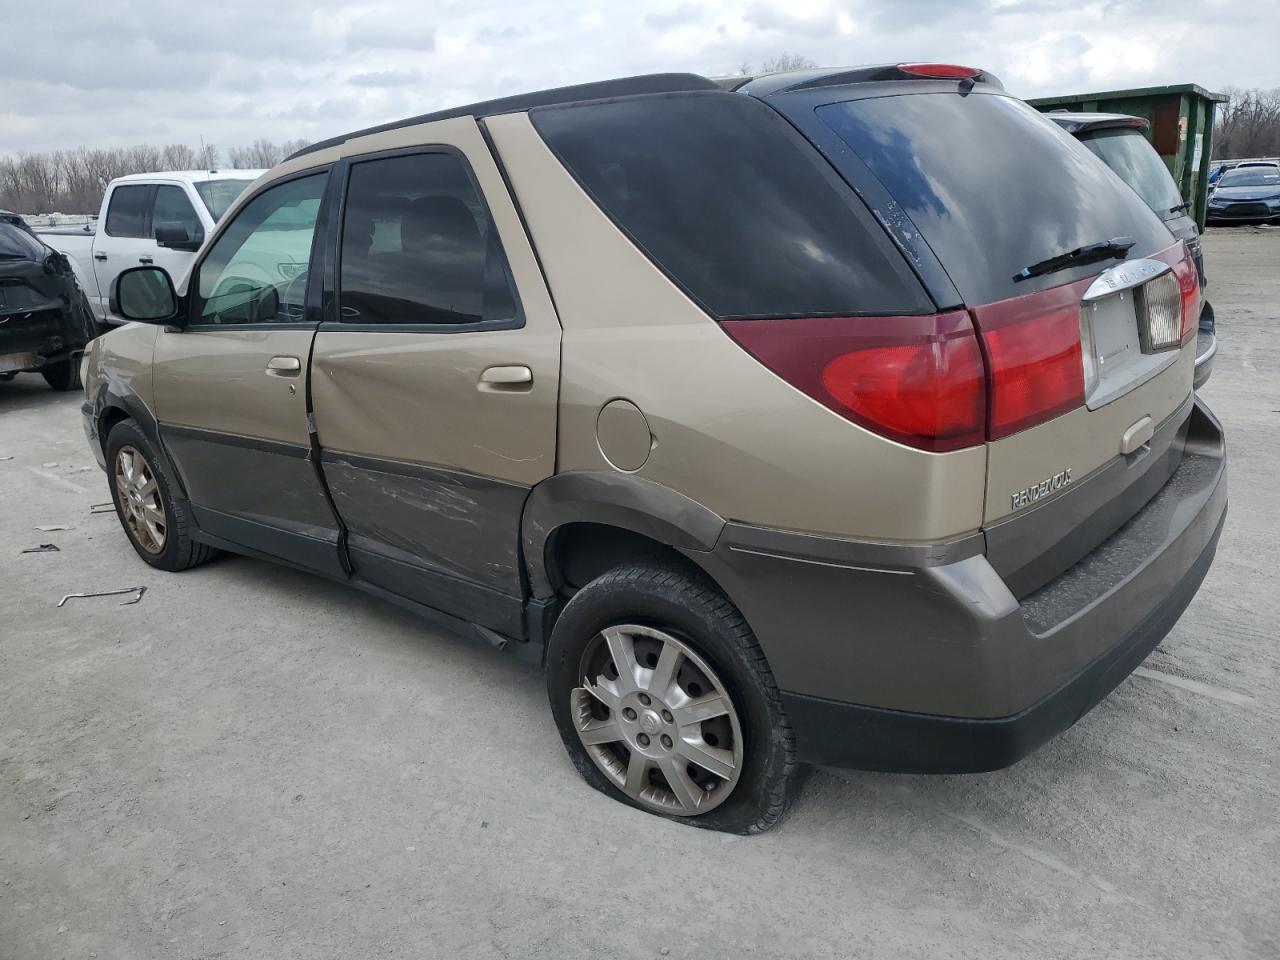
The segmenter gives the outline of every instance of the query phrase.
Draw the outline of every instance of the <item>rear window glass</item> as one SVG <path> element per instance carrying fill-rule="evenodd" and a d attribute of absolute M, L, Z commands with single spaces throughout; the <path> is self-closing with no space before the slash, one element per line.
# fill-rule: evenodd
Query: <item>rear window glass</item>
<path fill-rule="evenodd" d="M 10 223 L 0 222 L 0 260 L 30 260 L 39 261 L 44 259 L 46 251 L 42 244 L 24 229 Z"/>
<path fill-rule="evenodd" d="M 977 93 L 966 96 L 950 93 L 910 94 L 855 100 L 818 107 L 817 114 L 856 152 L 914 222 L 968 305 L 988 303 L 1071 282 L 1100 272 L 1107 264 L 1090 264 L 1015 283 L 1011 278 L 1024 267 L 1085 245 L 1122 236 L 1135 240 L 1129 259 L 1153 253 L 1174 243 L 1165 226 L 1136 194 L 1075 139 L 1021 101 L 1004 96 Z"/>
<path fill-rule="evenodd" d="M 245 179 L 220 179 L 195 182 L 195 189 L 214 220 L 219 221 L 233 203 L 253 181 Z"/>
<path fill-rule="evenodd" d="M 1086 147 L 1103 161 L 1142 198 L 1147 205 L 1163 219 L 1181 210 L 1182 198 L 1167 167 L 1143 134 L 1135 130 L 1109 130 L 1093 134 L 1082 140 Z"/>
<path fill-rule="evenodd" d="M 531 111 L 531 117 L 541 136 L 600 207 L 657 265 L 709 313 L 720 318 L 927 313 L 933 308 L 901 254 L 835 171 L 773 109 L 742 95 L 709 93 L 671 97 L 642 97 Z"/>

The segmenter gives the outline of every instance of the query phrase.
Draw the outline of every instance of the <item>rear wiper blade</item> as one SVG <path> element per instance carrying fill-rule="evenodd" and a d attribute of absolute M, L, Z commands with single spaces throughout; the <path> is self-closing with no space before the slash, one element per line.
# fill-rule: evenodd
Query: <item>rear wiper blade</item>
<path fill-rule="evenodd" d="M 1112 239 L 1082 246 L 1062 254 L 1038 262 L 1025 267 L 1012 277 L 1013 281 L 1017 282 L 1052 273 L 1075 266 L 1111 259 L 1124 259 L 1136 242 L 1130 237 L 1118 237 Z"/>
<path fill-rule="evenodd" d="M 1185 211 L 1189 209 L 1191 205 L 1190 202 L 1183 202 L 1170 208 L 1168 212 L 1171 213 L 1176 213 Z"/>

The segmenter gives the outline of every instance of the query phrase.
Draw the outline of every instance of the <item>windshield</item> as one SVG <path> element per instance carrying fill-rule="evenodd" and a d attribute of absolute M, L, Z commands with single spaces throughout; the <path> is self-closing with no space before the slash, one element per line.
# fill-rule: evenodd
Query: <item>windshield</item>
<path fill-rule="evenodd" d="M 220 179 L 195 182 L 196 189 L 214 221 L 219 221 L 235 200 L 253 181 L 244 179 Z"/>
<path fill-rule="evenodd" d="M 1145 137 L 1138 130 L 1106 130 L 1090 136 L 1082 142 L 1136 192 L 1150 208 L 1163 218 L 1180 209 L 1184 201 L 1163 161 Z"/>
<path fill-rule="evenodd" d="M 1105 268 L 1105 263 L 1082 266 L 1015 283 L 1012 277 L 1022 268 L 1080 247 L 1124 236 L 1135 241 L 1128 257 L 1143 257 L 1170 246 L 1173 241 L 1162 221 L 1117 177 L 1072 136 L 1022 102 L 1000 94 L 921 93 L 866 98 L 817 107 L 817 113 L 866 164 L 910 218 L 946 270 L 966 304 L 990 303 L 1092 276 Z"/>
<path fill-rule="evenodd" d="M 1218 183 L 1219 188 L 1234 187 L 1280 186 L 1280 168 L 1271 168 L 1255 167 L 1253 168 L 1241 168 L 1224 173 Z"/>
<path fill-rule="evenodd" d="M 44 246 L 29 233 L 16 225 L 0 221 L 0 260 L 24 260 L 43 261 L 46 254 Z"/>

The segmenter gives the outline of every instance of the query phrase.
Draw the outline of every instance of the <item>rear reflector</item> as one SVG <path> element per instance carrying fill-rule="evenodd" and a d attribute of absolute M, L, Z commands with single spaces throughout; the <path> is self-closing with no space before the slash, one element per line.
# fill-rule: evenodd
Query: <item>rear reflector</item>
<path fill-rule="evenodd" d="M 942 452 L 983 443 L 986 400 L 982 355 L 969 317 L 963 310 L 927 316 L 783 319 L 723 321 L 721 325 L 730 336 L 770 370 L 818 402 L 850 420 L 885 437 L 927 451 Z"/>
<path fill-rule="evenodd" d="M 987 438 L 995 441 L 1070 411 L 1084 403 L 1084 371 L 1081 346 L 1079 284 L 1072 284 L 975 308 L 971 312 L 980 335 L 987 360 L 989 408 Z"/>
<path fill-rule="evenodd" d="M 942 79 L 966 79 L 978 77 L 982 71 L 970 67 L 952 64 L 928 63 L 902 63 L 897 65 L 898 71 L 914 76 Z"/>
<path fill-rule="evenodd" d="M 1186 255 L 1174 265 L 1174 274 L 1177 279 L 1180 292 L 1182 309 L 1180 342 L 1184 345 L 1197 335 L 1201 305 L 1199 281 L 1196 269 L 1190 256 Z"/>

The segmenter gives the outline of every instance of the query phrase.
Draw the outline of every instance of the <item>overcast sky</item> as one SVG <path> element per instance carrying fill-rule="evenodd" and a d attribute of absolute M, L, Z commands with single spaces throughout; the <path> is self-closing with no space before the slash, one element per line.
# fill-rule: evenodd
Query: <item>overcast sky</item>
<path fill-rule="evenodd" d="M 228 148 L 260 137 L 317 139 L 435 109 L 534 89 L 655 71 L 693 71 L 715 76 L 787 51 L 827 65 L 943 59 L 991 69 L 1015 95 L 1030 96 L 1181 82 L 1210 87 L 1280 87 L 1280 2 L 1272 0 L 767 0 L 584 3 L 530 0 L 341 3 L 322 0 L 223 0 L 171 3 L 136 0 L 0 0 L 4 41 L 0 61 L 0 154 L 70 147 L 208 141 Z"/>

